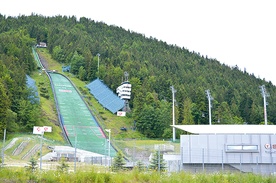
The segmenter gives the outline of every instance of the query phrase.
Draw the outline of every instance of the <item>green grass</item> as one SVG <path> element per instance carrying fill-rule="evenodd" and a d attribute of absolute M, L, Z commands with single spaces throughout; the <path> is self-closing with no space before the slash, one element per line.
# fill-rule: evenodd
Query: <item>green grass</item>
<path fill-rule="evenodd" d="M 48 138 L 52 139 L 56 141 L 64 142 L 64 140 L 62 136 L 62 131 L 59 125 L 59 121 L 58 121 L 56 109 L 53 95 L 49 80 L 48 79 L 45 73 L 39 74 L 39 72 L 34 72 L 31 76 L 36 82 L 38 88 L 38 92 L 40 96 L 40 102 L 43 116 L 41 121 L 38 121 L 38 126 L 51 126 L 52 128 L 52 132 L 50 133 L 45 133 L 45 137 Z M 49 100 L 41 96 L 40 88 L 42 87 L 47 88 L 49 96 Z"/>
<path fill-rule="evenodd" d="M 13 156 L 14 159 L 19 159 L 15 157 L 12 155 L 12 154 L 15 149 L 21 144 L 22 141 L 23 143 L 24 139 L 22 138 L 20 139 L 18 139 L 13 146 L 5 151 L 5 153 L 10 154 L 12 156 Z M 7 142 L 6 144 L 8 144 Z"/>
<path fill-rule="evenodd" d="M 37 49 L 37 52 L 41 54 L 47 61 L 48 65 L 48 70 L 54 70 L 61 71 L 62 67 L 62 64 L 59 63 L 52 59 L 52 58 L 48 50 L 47 49 L 43 49 L 43 48 L 41 49 Z"/>
<path fill-rule="evenodd" d="M 180 183 L 184 182 L 195 183 L 237 183 L 235 182 L 243 183 L 247 183 L 276 182 L 276 177 L 272 176 L 265 176 L 249 174 L 224 174 L 220 173 L 210 174 L 192 174 L 184 172 L 168 174 L 148 171 L 149 172 L 140 172 L 135 169 L 131 171 L 113 172 L 102 172 L 107 170 L 99 171 L 98 167 L 92 166 L 84 168 L 85 169 L 81 171 L 73 172 L 62 172 L 54 170 L 41 171 L 37 170 L 36 172 L 32 173 L 26 170 L 26 168 L 0 168 L 0 182 L 60 182 L 64 183 L 71 182 L 81 182 L 86 183 L 90 182 L 99 183 L 127 183 L 125 182 L 136 183 L 145 182 L 152 183 Z M 72 165 L 68 165 L 72 168 Z"/>
<path fill-rule="evenodd" d="M 39 135 L 27 134 L 13 134 L 11 138 L 5 142 L 5 146 L 6 146 L 10 143 L 13 138 L 18 138 L 18 139 L 12 147 L 6 150 L 5 151 L 5 163 L 25 162 L 29 161 L 29 159 L 25 159 L 25 160 L 22 159 L 24 155 L 25 155 L 37 144 L 41 145 L 40 144 L 40 140 Z M 43 142 L 42 154 L 45 154 L 51 151 L 46 147 L 50 146 L 59 145 L 67 145 L 63 142 L 57 141 L 50 139 L 44 139 Z M 20 145 L 23 141 L 28 142 L 27 146 L 23 149 L 21 153 L 13 155 L 14 150 Z M 35 158 L 39 158 L 40 149 L 33 155 Z M 2 146 L 2 144 L 4 143 L 0 143 L 1 148 Z"/>

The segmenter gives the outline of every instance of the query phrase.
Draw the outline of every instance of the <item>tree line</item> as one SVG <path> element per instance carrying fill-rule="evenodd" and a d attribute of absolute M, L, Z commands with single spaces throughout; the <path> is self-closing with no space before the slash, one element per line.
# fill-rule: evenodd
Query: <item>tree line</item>
<path fill-rule="evenodd" d="M 60 16 L 47 17 L 40 15 L 33 14 L 29 16 L 7 17 L 0 14 L 0 39 L 4 41 L 0 43 L 1 65 L 5 65 L 7 72 L 11 81 L 15 80 L 14 83 L 24 83 L 22 78 L 13 75 L 23 75 L 36 69 L 31 56 L 31 48 L 32 44 L 45 41 L 53 58 L 64 65 L 71 65 L 70 72 L 88 83 L 98 77 L 104 81 L 114 92 L 122 81 L 124 71 L 129 72 L 129 80 L 132 85 L 132 97 L 130 101 L 131 112 L 128 116 L 135 120 L 136 128 L 147 137 L 154 138 L 167 138 L 171 136 L 172 110 L 172 92 L 170 88 L 172 85 L 177 90 L 175 94 L 176 104 L 175 108 L 176 124 L 209 124 L 208 103 L 205 90 L 209 89 L 213 98 L 212 105 L 212 123 L 217 124 L 258 124 L 263 123 L 263 99 L 259 87 L 264 84 L 270 96 L 267 100 L 269 104 L 267 108 L 268 120 L 272 125 L 276 123 L 275 104 L 275 86 L 269 81 L 257 77 L 236 66 L 229 66 L 221 63 L 217 60 L 175 45 L 170 45 L 153 37 L 146 37 L 142 34 L 131 31 L 118 26 L 112 26 L 83 17 L 78 19 L 74 16 Z M 1 101 L 10 98 L 6 108 L 19 115 L 19 100 L 25 97 L 22 93 L 24 86 L 20 85 L 21 89 L 11 89 L 7 86 L 0 86 L 1 92 L 7 95 L 1 95 Z M 1 74 L 1 83 L 7 82 L 2 71 Z M 100 63 L 98 73 L 98 52 Z M 10 68 L 17 70 L 11 74 Z M 15 91 L 12 97 L 8 94 Z M 1 103 L 0 110 L 5 107 Z"/>
<path fill-rule="evenodd" d="M 31 49 L 35 41 L 34 39 L 30 37 L 27 31 L 23 29 L 12 30 L 13 29 L 8 31 L 0 33 L 0 134 L 3 134 L 3 129 L 7 129 L 8 132 L 29 131 L 37 122 L 40 118 L 40 107 L 37 99 L 29 97 L 33 95 L 34 91 L 26 86 L 26 75 L 34 71 L 36 68 L 31 52 Z"/>

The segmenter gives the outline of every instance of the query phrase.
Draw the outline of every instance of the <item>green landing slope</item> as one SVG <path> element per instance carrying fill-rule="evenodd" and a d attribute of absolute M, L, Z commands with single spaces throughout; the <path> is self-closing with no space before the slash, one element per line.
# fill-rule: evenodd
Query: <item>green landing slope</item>
<path fill-rule="evenodd" d="M 104 133 L 102 128 L 98 124 L 95 118 L 91 113 L 89 109 L 84 102 L 72 83 L 64 76 L 58 73 L 53 73 L 49 72 L 53 85 L 53 89 L 55 93 L 62 124 L 63 124 L 64 130 L 69 140 L 73 146 L 77 145 L 77 148 L 105 155 L 108 155 L 108 138 Z M 115 156 L 117 151 L 111 146 L 110 155 Z"/>

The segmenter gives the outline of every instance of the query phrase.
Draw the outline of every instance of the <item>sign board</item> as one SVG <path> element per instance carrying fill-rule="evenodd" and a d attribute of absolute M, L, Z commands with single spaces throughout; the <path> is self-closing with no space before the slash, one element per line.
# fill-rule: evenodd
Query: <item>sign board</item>
<path fill-rule="evenodd" d="M 44 134 L 44 132 L 52 132 L 52 127 L 48 126 L 44 126 L 42 127 L 38 126 L 34 126 L 33 129 L 33 134 Z"/>
<path fill-rule="evenodd" d="M 33 134 L 43 134 L 44 130 L 43 132 L 43 127 L 35 126 L 33 128 Z"/>
<path fill-rule="evenodd" d="M 126 116 L 126 112 L 124 111 L 118 111 L 117 114 L 117 116 Z"/>
<path fill-rule="evenodd" d="M 45 132 L 52 132 L 52 127 L 48 126 L 43 126 L 44 133 Z"/>

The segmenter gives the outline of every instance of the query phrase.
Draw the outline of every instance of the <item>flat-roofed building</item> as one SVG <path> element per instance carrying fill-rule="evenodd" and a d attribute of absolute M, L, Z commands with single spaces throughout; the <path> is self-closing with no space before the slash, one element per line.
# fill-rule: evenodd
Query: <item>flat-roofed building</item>
<path fill-rule="evenodd" d="M 39 42 L 41 43 L 37 44 L 37 47 L 40 48 L 47 48 L 47 44 L 44 42 Z"/>
<path fill-rule="evenodd" d="M 264 174 L 271 174 L 276 172 L 276 126 L 274 125 L 174 125 L 175 128 L 188 132 L 191 135 L 181 135 L 180 140 L 180 151 L 182 170 L 193 172 L 200 172 L 231 171 L 248 172 Z"/>

